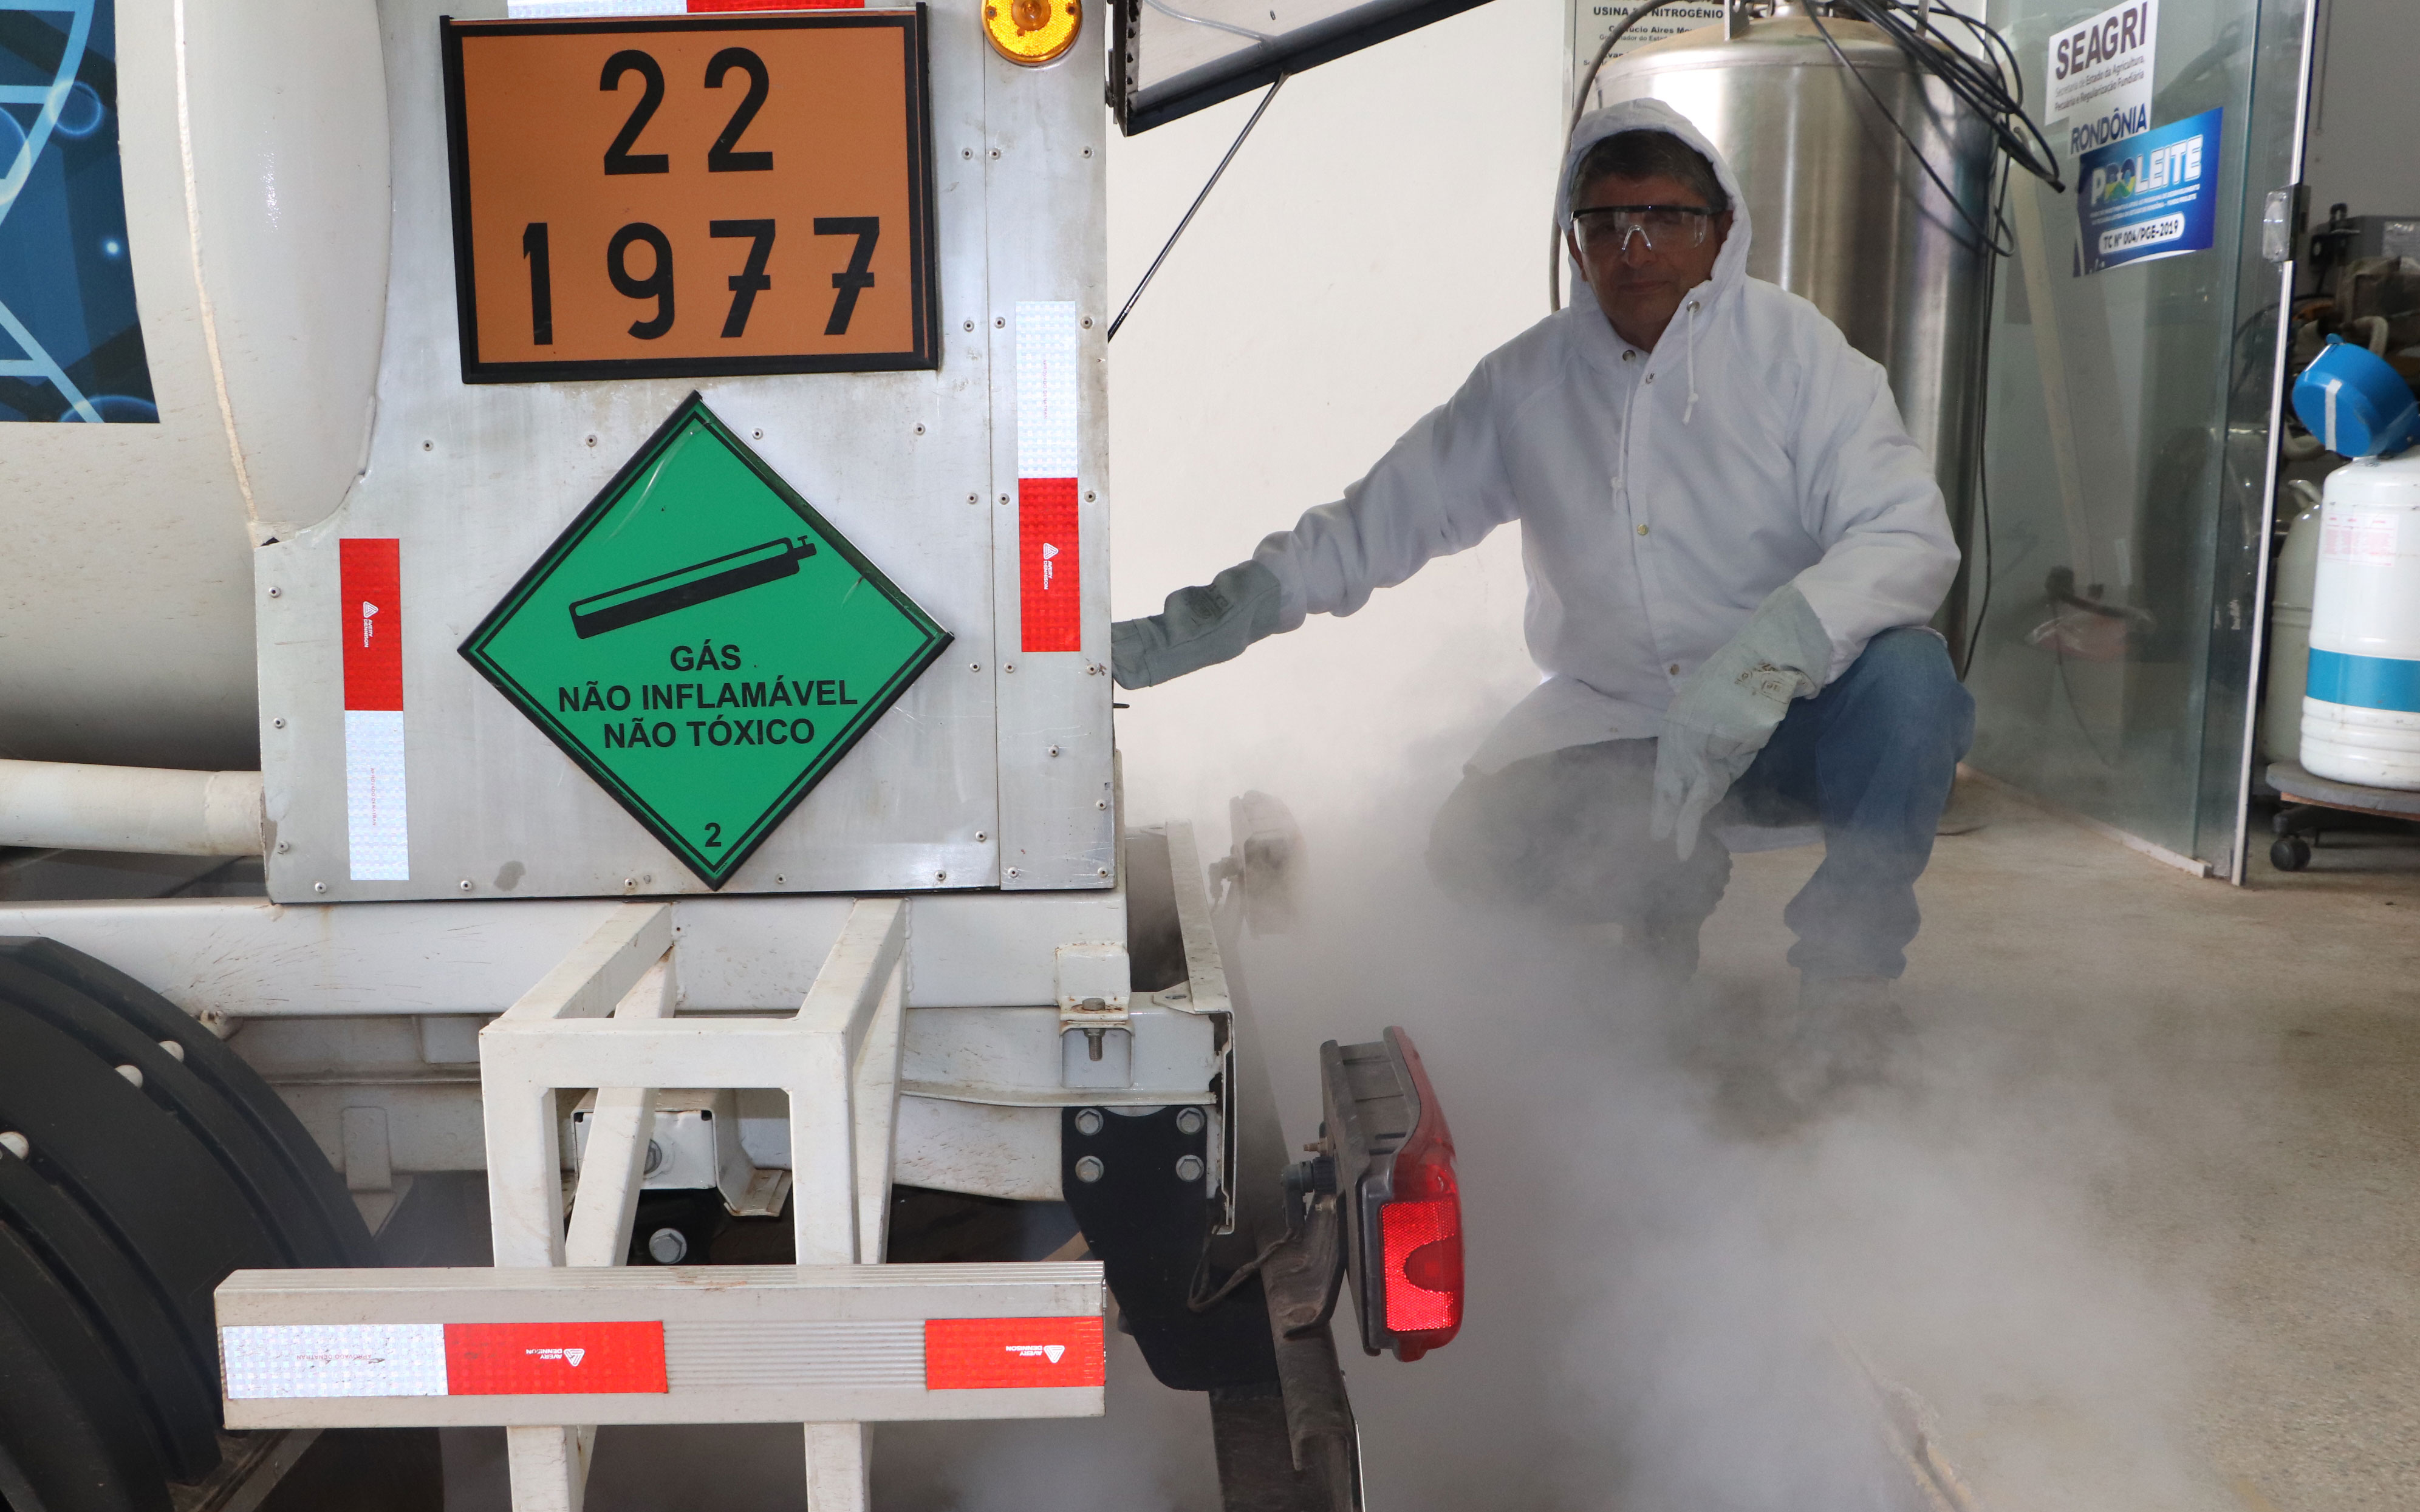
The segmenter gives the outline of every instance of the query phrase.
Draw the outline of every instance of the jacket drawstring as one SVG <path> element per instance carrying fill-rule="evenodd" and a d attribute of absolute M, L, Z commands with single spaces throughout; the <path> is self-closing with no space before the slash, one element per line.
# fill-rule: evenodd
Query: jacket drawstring
<path fill-rule="evenodd" d="M 1688 388 L 1687 402 L 1684 408 L 1683 421 L 1684 426 L 1690 423 L 1699 395 L 1696 382 L 1695 359 L 1697 318 L 1700 301 L 1692 298 L 1687 304 L 1688 325 L 1685 338 Z"/>

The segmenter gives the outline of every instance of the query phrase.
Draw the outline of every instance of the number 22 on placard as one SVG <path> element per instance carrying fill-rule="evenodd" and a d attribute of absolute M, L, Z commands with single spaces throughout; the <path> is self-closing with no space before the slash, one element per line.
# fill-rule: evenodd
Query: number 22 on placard
<path fill-rule="evenodd" d="M 660 228 L 636 221 L 617 229 L 605 247 L 606 272 L 616 290 L 628 299 L 656 301 L 654 315 L 631 322 L 628 332 L 641 340 L 656 340 L 671 330 L 676 317 L 672 241 Z M 598 87 L 615 93 L 628 74 L 639 75 L 642 92 L 623 126 L 602 155 L 602 170 L 608 176 L 670 173 L 670 155 L 632 151 L 662 101 L 666 85 L 659 62 L 644 51 L 625 48 L 606 59 Z M 715 54 L 705 70 L 705 87 L 720 89 L 733 70 L 746 74 L 749 87 L 706 156 L 706 172 L 765 172 L 774 167 L 771 150 L 738 150 L 739 141 L 770 95 L 769 70 L 753 50 L 732 46 Z M 773 286 L 767 270 L 778 225 L 768 218 L 709 221 L 709 239 L 749 240 L 742 270 L 726 280 L 732 296 L 720 333 L 726 340 L 743 336 L 757 294 Z M 875 285 L 870 264 L 879 236 L 879 218 L 868 217 L 815 217 L 812 230 L 816 237 L 851 236 L 857 239 L 845 269 L 830 275 L 835 295 L 825 335 L 845 335 L 861 291 Z M 549 223 L 533 221 L 524 227 L 520 250 L 529 266 L 532 338 L 535 346 L 553 343 L 551 251 Z M 648 248 L 652 261 L 644 272 L 632 270 L 630 253 L 639 244 Z"/>

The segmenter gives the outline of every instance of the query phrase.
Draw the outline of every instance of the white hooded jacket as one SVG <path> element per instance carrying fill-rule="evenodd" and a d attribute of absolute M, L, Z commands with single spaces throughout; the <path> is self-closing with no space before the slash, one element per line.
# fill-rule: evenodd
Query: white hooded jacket
<path fill-rule="evenodd" d="M 1926 623 L 1949 587 L 1959 557 L 1929 461 L 1904 431 L 1885 373 L 1807 301 L 1745 273 L 1750 220 L 1730 164 L 1690 122 L 1661 101 L 1633 100 L 1586 116 L 1574 136 L 1559 193 L 1559 221 L 1569 224 L 1570 175 L 1590 145 L 1625 130 L 1668 130 L 1706 156 L 1732 200 L 1733 224 L 1708 281 L 1692 291 L 1652 353 L 1629 348 L 1588 293 L 1484 358 L 1453 398 L 1420 420 L 1342 500 L 1309 511 L 1293 531 L 1270 534 L 1254 553 L 1283 587 L 1282 629 L 1311 612 L 1348 614 L 1435 557 L 1474 547 L 1497 525 L 1519 518 L 1529 590 L 1525 634 L 1545 680 L 1497 725 L 1473 761 L 1483 771 L 1571 745 L 1655 735 L 1677 686 L 1740 630 L 1769 593 L 1794 581 L 1833 642 L 1827 685 L 1884 629 Z"/>

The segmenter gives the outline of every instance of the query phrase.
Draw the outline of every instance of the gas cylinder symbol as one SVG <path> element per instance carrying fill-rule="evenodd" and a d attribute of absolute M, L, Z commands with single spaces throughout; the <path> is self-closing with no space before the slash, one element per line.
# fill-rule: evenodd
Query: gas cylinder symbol
<path fill-rule="evenodd" d="M 1053 570 L 1052 562 L 1060 552 L 1060 548 L 1046 542 L 1042 547 L 1043 567 L 1043 589 L 1047 592 L 1050 588 Z"/>
<path fill-rule="evenodd" d="M 362 642 L 365 649 L 368 648 L 371 642 L 373 628 L 372 617 L 380 610 L 374 602 L 363 601 L 361 605 L 362 624 Z"/>

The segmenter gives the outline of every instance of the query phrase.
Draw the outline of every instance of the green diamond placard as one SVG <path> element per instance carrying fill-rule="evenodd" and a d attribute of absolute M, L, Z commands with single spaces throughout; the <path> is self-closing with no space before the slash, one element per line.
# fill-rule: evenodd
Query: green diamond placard
<path fill-rule="evenodd" d="M 692 393 L 566 529 L 463 643 L 460 653 L 709 887 L 719 888 L 953 639 L 764 463 Z"/>

